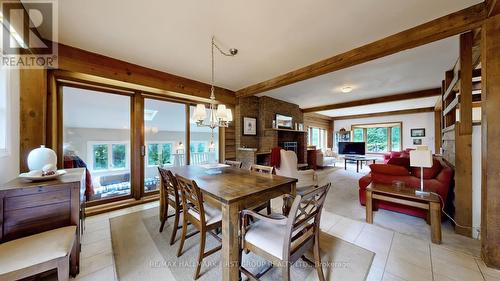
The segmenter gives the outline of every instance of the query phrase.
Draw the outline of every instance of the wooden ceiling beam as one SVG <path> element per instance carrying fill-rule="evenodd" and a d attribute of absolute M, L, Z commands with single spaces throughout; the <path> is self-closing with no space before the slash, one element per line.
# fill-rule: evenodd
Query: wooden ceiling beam
<path fill-rule="evenodd" d="M 413 48 L 452 36 L 480 27 L 487 16 L 484 2 L 475 5 L 457 12 L 439 18 L 379 40 L 332 57 L 281 75 L 263 82 L 258 83 L 236 91 L 237 96 L 242 97 L 250 96 L 328 73 L 363 63 L 397 53 L 401 51 Z"/>
<path fill-rule="evenodd" d="M 441 96 L 441 90 L 439 87 L 434 89 L 430 89 L 412 92 L 374 98 L 370 98 L 362 100 L 353 101 L 341 103 L 327 105 L 308 108 L 302 110 L 304 113 L 315 112 L 338 109 L 359 106 L 381 103 L 397 101 L 413 99 L 429 97 L 437 96 Z"/>
<path fill-rule="evenodd" d="M 390 111 L 386 112 L 374 113 L 363 114 L 344 116 L 333 117 L 333 120 L 343 120 L 352 119 L 365 118 L 378 117 L 396 115 L 408 114 L 412 114 L 428 112 L 434 112 L 434 107 L 427 107 L 423 108 L 411 109 L 402 110 Z"/>

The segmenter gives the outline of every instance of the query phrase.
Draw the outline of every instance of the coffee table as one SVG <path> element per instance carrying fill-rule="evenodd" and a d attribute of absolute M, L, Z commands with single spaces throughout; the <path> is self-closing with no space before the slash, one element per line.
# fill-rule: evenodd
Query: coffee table
<path fill-rule="evenodd" d="M 433 243 L 440 244 L 441 242 L 441 201 L 438 195 L 434 193 L 427 195 L 417 195 L 414 188 L 404 187 L 396 187 L 391 185 L 375 183 L 373 182 L 366 187 L 366 222 L 372 224 L 373 222 L 373 200 L 377 200 L 396 203 L 403 205 L 424 209 L 429 211 L 431 234 L 431 239 Z"/>
<path fill-rule="evenodd" d="M 360 166 L 362 168 L 363 161 L 366 161 L 364 162 L 368 163 L 368 161 L 372 161 L 374 165 L 377 159 L 376 157 L 370 157 L 359 155 L 346 155 L 344 156 L 345 168 L 346 171 L 347 167 L 347 162 L 350 161 L 356 162 L 356 172 L 359 173 Z"/>

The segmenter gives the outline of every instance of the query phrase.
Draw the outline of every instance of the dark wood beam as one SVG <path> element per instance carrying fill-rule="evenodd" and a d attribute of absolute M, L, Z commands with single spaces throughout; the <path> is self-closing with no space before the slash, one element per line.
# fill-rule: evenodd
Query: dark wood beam
<path fill-rule="evenodd" d="M 409 114 L 413 114 L 427 112 L 434 112 L 434 107 L 426 107 L 424 108 L 410 109 L 404 110 L 400 110 L 384 112 L 376 113 L 361 114 L 355 115 L 343 116 L 333 117 L 333 120 L 341 120 L 354 119 L 363 118 L 378 117 L 396 115 Z"/>
<path fill-rule="evenodd" d="M 470 7 L 401 32 L 346 52 L 301 68 L 257 84 L 238 90 L 237 95 L 241 97 L 250 96 L 328 73 L 363 63 L 423 45 L 452 36 L 480 27 L 483 21 L 486 17 L 486 11 L 484 2 Z"/>
<path fill-rule="evenodd" d="M 500 14 L 500 1 L 498 0 L 485 0 L 488 17 L 493 16 Z"/>
<path fill-rule="evenodd" d="M 58 44 L 58 63 L 59 69 L 81 74 L 91 75 L 114 80 L 145 86 L 152 88 L 188 95 L 200 98 L 209 98 L 210 94 L 210 85 L 197 81 L 167 73 L 123 61 L 69 46 Z M 218 101 L 227 104 L 235 104 L 236 101 L 234 92 L 221 88 L 216 88 L 216 97 Z"/>
<path fill-rule="evenodd" d="M 431 89 L 393 95 L 367 99 L 348 102 L 327 105 L 308 108 L 303 109 L 303 113 L 316 112 L 336 109 L 360 106 L 381 103 L 397 101 L 413 99 L 429 97 L 437 96 L 441 95 L 441 88 L 434 88 L 436 89 Z"/>
<path fill-rule="evenodd" d="M 500 14 L 486 20 L 482 29 L 482 39 L 481 43 L 482 51 L 482 128 L 482 162 L 481 166 L 482 170 L 481 233 L 481 255 L 486 265 L 500 269 L 500 176 L 500 133 L 500 123 L 498 120 L 498 108 L 500 108 L 500 55 Z"/>
<path fill-rule="evenodd" d="M 455 219 L 457 223 L 455 227 L 455 232 L 462 235 L 472 237 L 472 229 L 458 226 L 472 226 L 472 71 L 472 57 L 473 35 L 472 31 L 460 35 L 459 60 L 460 69 L 459 76 L 459 90 L 460 94 L 458 102 L 460 121 L 456 122 L 455 131 L 455 213 Z"/>

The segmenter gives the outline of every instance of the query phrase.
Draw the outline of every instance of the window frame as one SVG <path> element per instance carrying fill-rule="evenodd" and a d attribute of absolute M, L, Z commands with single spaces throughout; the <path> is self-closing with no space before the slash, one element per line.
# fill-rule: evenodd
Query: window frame
<path fill-rule="evenodd" d="M 309 126 L 307 131 L 308 133 L 308 138 L 307 136 L 309 146 L 316 146 L 316 150 L 317 149 L 325 150 L 327 148 L 328 138 L 328 130 L 324 128 Z M 313 138 L 314 130 L 318 130 L 318 144 L 314 144 L 313 142 Z"/>
<path fill-rule="evenodd" d="M 5 132 L 0 132 L 0 135 L 3 135 L 4 139 L 5 147 L 0 147 L 0 158 L 4 158 L 10 156 L 11 152 L 11 140 L 12 136 L 11 117 L 11 107 L 12 107 L 10 95 L 8 94 L 11 90 L 12 78 L 12 74 L 10 69 L 5 68 L 1 70 L 5 72 L 5 80 L 6 82 L 4 88 L 5 92 L 4 96 L 0 95 L 0 98 L 3 98 L 5 102 L 5 107 L 3 113 L 5 117 Z M 1 88 L 0 91 L 4 91 Z M 0 111 L 1 113 L 1 108 Z"/>
<path fill-rule="evenodd" d="M 365 142 L 365 149 L 367 154 L 382 154 L 394 151 L 396 151 L 392 149 L 392 127 L 400 127 L 399 133 L 400 139 L 400 150 L 402 150 L 404 146 L 403 137 L 403 121 L 394 121 L 392 122 L 380 122 L 376 123 L 354 124 L 351 125 L 351 132 L 353 142 L 354 140 L 354 129 L 361 128 L 363 129 L 363 142 Z M 367 128 L 386 128 L 387 132 L 387 151 L 373 152 L 368 151 L 368 144 L 367 140 L 368 136 L 367 132 Z"/>
<path fill-rule="evenodd" d="M 95 174 L 108 172 L 123 171 L 130 170 L 130 142 L 126 141 L 87 141 L 87 158 L 89 170 L 90 172 Z M 108 145 L 108 169 L 102 169 L 94 170 L 94 151 L 93 147 L 96 145 Z M 113 168 L 113 156 L 112 145 L 121 145 L 123 144 L 125 145 L 125 167 L 121 168 Z"/>

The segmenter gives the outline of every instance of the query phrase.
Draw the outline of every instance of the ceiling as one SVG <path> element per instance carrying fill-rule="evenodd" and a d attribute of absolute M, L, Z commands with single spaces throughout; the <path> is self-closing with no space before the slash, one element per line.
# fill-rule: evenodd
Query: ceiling
<path fill-rule="evenodd" d="M 371 42 L 481 2 L 480 0 L 394 0 L 360 1 L 318 0 L 313 2 L 300 0 L 256 0 L 252 1 L 234 0 L 220 0 L 208 1 L 186 0 L 182 1 L 164 0 L 137 1 L 127 0 L 59 0 L 59 42 L 72 46 L 162 71 L 204 82 L 210 82 L 210 38 L 213 33 L 224 48 L 235 47 L 239 49 L 238 55 L 232 58 L 220 56 L 216 57 L 216 85 L 233 90 L 237 90 Z M 314 99 L 308 105 L 320 104 L 321 100 Z M 418 75 L 416 71 L 407 74 Z M 394 77 L 395 82 L 401 78 Z M 387 78 L 386 83 L 393 82 Z"/>
<path fill-rule="evenodd" d="M 63 87 L 63 119 L 64 127 L 81 128 L 114 129 L 130 129 L 130 97 L 122 95 L 112 94 L 104 94 L 100 92 L 70 87 Z M 149 121 L 145 121 L 145 129 L 155 128 L 161 131 L 170 131 L 185 132 L 185 105 L 177 103 L 161 101 L 149 99 L 145 99 L 145 111 L 149 110 L 156 111 L 153 120 Z M 203 127 L 191 126 L 191 132 L 206 132 L 209 130 Z"/>
<path fill-rule="evenodd" d="M 339 103 L 403 93 L 440 87 L 445 71 L 451 69 L 456 62 L 459 55 L 459 38 L 455 36 L 429 44 L 348 68 L 299 82 L 260 94 L 295 103 L 304 108 Z M 349 115 L 367 113 L 389 111 L 414 108 L 415 104 L 419 104 L 423 107 L 432 106 L 436 103 L 437 97 L 425 99 L 412 101 L 393 103 L 388 103 L 318 112 L 330 116 Z M 340 90 L 346 85 L 351 86 L 354 90 L 349 93 L 344 93 Z"/>

